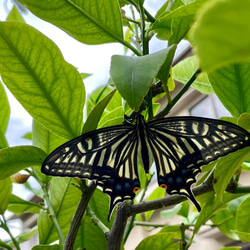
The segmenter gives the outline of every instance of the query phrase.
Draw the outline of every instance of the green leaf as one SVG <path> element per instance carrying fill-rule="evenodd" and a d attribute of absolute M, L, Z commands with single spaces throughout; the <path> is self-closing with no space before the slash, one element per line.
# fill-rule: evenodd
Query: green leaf
<path fill-rule="evenodd" d="M 238 125 L 246 130 L 250 131 L 250 113 L 244 113 L 240 115 L 237 121 L 237 123 Z"/>
<path fill-rule="evenodd" d="M 246 63 L 235 64 L 224 67 L 213 71 L 208 74 L 209 81 L 210 81 L 214 91 L 222 103 L 231 114 L 235 117 L 239 117 L 243 113 L 250 113 L 250 98 L 249 100 L 250 90 L 249 86 L 250 84 L 250 62 L 244 62 Z"/>
<path fill-rule="evenodd" d="M 19 197 L 13 194 L 12 194 L 10 198 L 9 204 L 8 207 L 8 211 L 10 211 L 18 215 L 25 213 L 35 213 L 39 214 L 40 210 L 39 205 L 35 203 L 26 201 Z"/>
<path fill-rule="evenodd" d="M 228 237 L 234 240 L 239 240 L 239 238 L 232 230 L 236 229 L 236 213 L 238 208 L 243 200 L 246 199 L 247 195 L 245 195 L 234 199 L 227 203 L 228 206 L 224 209 L 220 211 L 219 211 L 212 217 L 211 218 L 211 222 L 212 220 L 213 224 L 218 225 L 219 230 Z"/>
<path fill-rule="evenodd" d="M 250 233 L 238 231 L 236 230 L 231 230 L 239 236 L 241 241 L 244 242 L 250 242 Z M 241 249 L 241 247 L 237 248 L 235 249 Z"/>
<path fill-rule="evenodd" d="M 6 93 L 4 88 L 1 82 L 0 80 L 0 129 L 4 134 L 6 131 L 10 115 L 10 107 Z"/>
<path fill-rule="evenodd" d="M 158 73 L 170 54 L 171 58 L 171 52 L 175 49 L 175 45 L 168 48 L 148 55 L 139 57 L 131 56 L 126 56 L 116 55 L 112 56 L 111 63 L 111 71 L 110 69 L 111 76 L 118 90 L 121 95 L 127 102 L 129 106 L 133 109 L 137 111 L 142 103 L 143 99 Z M 168 76 L 168 72 L 164 73 Z"/>
<path fill-rule="evenodd" d="M 23 169 L 30 167 L 37 166 L 41 166 L 42 163 L 47 155 L 46 153 L 39 148 L 32 146 L 18 146 L 16 147 L 11 147 L 0 150 L 0 180 L 8 177 L 14 174 Z"/>
<path fill-rule="evenodd" d="M 249 17 L 250 2 L 243 0 L 230 0 L 224 1 L 212 0 L 198 13 L 197 24 L 194 28 L 193 33 L 193 37 L 194 41 L 197 46 L 197 52 L 199 56 L 202 70 L 211 71 L 217 68 L 233 63 L 240 62 L 250 57 L 250 40 L 249 36 L 250 24 L 250 15 Z"/>
<path fill-rule="evenodd" d="M 51 132 L 39 123 L 37 121 L 33 120 L 32 131 L 33 136 L 32 141 L 33 141 L 33 145 L 40 148 L 45 152 L 47 153 L 51 153 L 54 149 L 58 147 L 67 141 L 65 138 L 60 137 L 55 134 Z"/>
<path fill-rule="evenodd" d="M 236 219 L 236 230 L 240 232 L 243 232 L 248 233 L 248 237 L 247 241 L 250 241 L 250 230 L 249 226 L 250 222 L 249 212 L 250 206 L 250 197 L 247 197 L 240 205 L 237 210 Z M 243 240 L 242 238 L 241 240 Z"/>
<path fill-rule="evenodd" d="M 87 117 L 88 116 L 92 110 L 98 103 L 102 99 L 106 97 L 112 90 L 108 85 L 104 85 L 99 87 L 93 91 L 92 92 L 92 93 L 88 95 L 86 104 L 85 109 L 86 109 L 85 113 Z"/>
<path fill-rule="evenodd" d="M 22 136 L 22 138 L 30 140 L 32 140 L 32 132 L 28 132 Z"/>
<path fill-rule="evenodd" d="M 163 188 L 159 187 L 157 187 L 157 189 L 156 187 L 152 193 L 151 193 L 147 199 L 147 201 L 149 201 L 159 199 L 164 197 L 166 192 Z M 145 212 L 145 218 L 147 222 L 150 219 L 154 212 L 154 210 L 150 210 L 150 211 Z"/>
<path fill-rule="evenodd" d="M 225 209 L 226 205 L 226 203 L 239 197 L 243 196 L 243 194 L 238 194 L 224 193 L 223 198 L 223 202 L 222 202 L 215 196 L 210 196 L 210 198 L 207 202 L 203 207 L 196 222 L 194 229 L 192 239 L 198 231 L 199 231 L 200 227 L 206 223 L 211 217 L 219 211 Z"/>
<path fill-rule="evenodd" d="M 174 5 L 171 11 L 165 11 L 161 10 L 161 15 L 159 12 L 158 15 L 159 15 L 157 19 L 153 24 L 152 29 L 156 32 L 159 39 L 169 40 L 171 44 L 178 43 L 185 36 L 194 20 L 194 18 L 197 13 L 207 0 L 197 0 L 185 5 L 184 6 L 182 1 L 179 1 L 179 3 Z M 167 7 L 167 5 L 164 6 Z"/>
<path fill-rule="evenodd" d="M 0 179 L 0 214 L 3 215 L 5 211 L 6 210 L 10 200 L 12 189 L 12 184 L 10 178 Z"/>
<path fill-rule="evenodd" d="M 25 22 L 22 16 L 18 10 L 15 5 L 14 5 L 10 12 L 9 12 L 8 16 L 6 20 L 9 21 L 16 21 Z"/>
<path fill-rule="evenodd" d="M 106 96 L 97 104 L 96 105 L 90 113 L 84 125 L 82 133 L 83 134 L 96 129 L 102 115 L 104 110 L 112 98 L 115 93 L 115 90 L 114 90 L 111 92 Z"/>
<path fill-rule="evenodd" d="M 33 145 L 40 148 L 45 152 L 49 154 L 50 153 L 56 148 L 58 147 L 67 141 L 65 138 L 60 137 L 57 135 L 51 132 L 35 120 L 33 120 L 32 132 L 33 136 Z M 39 177 L 44 183 L 48 183 L 48 181 L 52 178 L 42 173 L 41 172 L 41 166 L 36 166 L 38 167 L 33 167 L 33 169 Z"/>
<path fill-rule="evenodd" d="M 0 25 L 0 73 L 3 80 L 12 93 L 28 112 L 39 122 L 58 135 L 67 138 L 72 138 L 77 136 L 81 133 L 83 107 L 85 99 L 85 92 L 81 77 L 75 68 L 64 60 L 61 53 L 54 43 L 38 31 L 23 23 L 15 22 L 2 22 Z"/>
<path fill-rule="evenodd" d="M 178 226 L 166 226 L 158 233 L 145 238 L 146 239 L 142 240 L 136 248 L 136 250 L 143 250 L 153 248 L 151 249 L 163 250 L 167 249 L 170 250 L 174 250 L 179 249 L 179 244 L 178 242 L 174 242 L 174 239 L 179 239 L 181 238 L 180 229 Z"/>
<path fill-rule="evenodd" d="M 122 106 L 121 106 L 109 112 L 106 111 L 101 120 L 100 121 L 98 128 L 100 128 L 110 126 L 117 125 L 121 125 L 124 119 L 124 111 Z"/>
<path fill-rule="evenodd" d="M 190 204 L 188 200 L 185 201 L 181 203 L 181 207 L 179 211 L 178 210 L 177 214 L 185 218 L 189 218 L 188 217 L 190 206 Z"/>
<path fill-rule="evenodd" d="M 56 244 L 52 245 L 38 244 L 40 245 L 37 245 L 31 248 L 33 249 L 30 250 L 61 250 L 61 247 L 60 246 Z"/>
<path fill-rule="evenodd" d="M 101 229 L 94 224 L 89 216 L 84 216 L 83 222 L 82 222 L 78 232 L 76 240 L 74 245 L 74 249 L 98 249 L 102 250 L 107 249 L 107 241 L 104 234 Z"/>
<path fill-rule="evenodd" d="M 37 234 L 38 230 L 37 226 L 34 227 L 27 231 L 17 236 L 16 235 L 16 239 L 19 240 L 17 241 L 21 243 L 27 241 L 36 234 Z"/>
<path fill-rule="evenodd" d="M 49 193 L 50 199 L 60 227 L 64 236 L 66 237 L 73 216 L 80 199 L 81 191 L 75 186 L 71 184 L 73 183 L 77 184 L 76 180 L 69 178 L 54 177 L 51 181 L 50 186 Z M 42 211 L 39 215 L 38 221 L 39 239 L 39 244 L 49 244 L 57 240 L 58 240 L 58 235 L 56 230 L 54 226 L 48 213 Z"/>
<path fill-rule="evenodd" d="M 4 134 L 1 130 L 0 128 L 0 150 L 4 148 L 7 148 L 8 147 L 8 143 Z"/>
<path fill-rule="evenodd" d="M 0 247 L 3 247 L 5 250 L 5 248 L 9 250 L 13 250 L 12 247 L 11 247 L 7 244 L 1 240 L 0 241 Z"/>
<path fill-rule="evenodd" d="M 115 213 L 113 212 L 110 222 L 107 221 L 109 210 L 110 200 L 107 194 L 104 194 L 101 190 L 97 189 L 96 189 L 93 195 L 90 200 L 89 205 L 94 213 L 105 225 L 106 226 L 111 229 L 111 228 Z"/>
<path fill-rule="evenodd" d="M 182 206 L 182 204 L 179 204 L 170 209 L 165 210 L 160 212 L 160 216 L 164 219 L 170 219 L 174 217 L 176 215 L 177 215 L 180 210 Z"/>
<path fill-rule="evenodd" d="M 45 0 L 41 1 L 25 0 L 20 0 L 20 2 L 26 6 L 30 11 L 40 18 L 53 24 L 60 28 L 79 41 L 88 44 L 100 44 L 114 42 L 123 39 L 122 25 L 120 8 L 117 0 L 96 0 L 86 1 L 82 0 L 78 1 L 56 0 Z"/>
<path fill-rule="evenodd" d="M 217 195 L 217 199 L 222 200 L 225 191 L 231 179 L 244 160 L 245 160 L 250 157 L 250 150 L 249 152 L 250 147 L 246 147 L 246 148 L 239 150 L 224 157 L 219 160 L 216 166 L 215 172 L 214 173 L 214 177 L 216 181 L 214 185 L 214 189 Z"/>
<path fill-rule="evenodd" d="M 198 58 L 197 56 L 191 56 L 181 61 L 176 65 L 173 68 L 173 78 L 179 82 L 186 84 L 191 77 L 194 73 L 199 67 L 199 63 Z M 203 72 L 204 73 L 199 74 L 195 81 L 192 83 L 191 87 L 192 87 L 200 92 L 204 94 L 209 94 L 214 93 L 213 89 L 209 81 L 207 74 Z"/>
<path fill-rule="evenodd" d="M 171 66 L 173 62 L 174 55 L 176 50 L 176 45 L 172 45 L 169 49 L 169 51 L 165 60 L 163 64 L 162 64 L 160 69 L 157 75 L 157 78 L 161 80 L 163 83 L 168 85 L 168 87 L 169 91 L 173 91 L 175 86 L 173 82 L 171 84 L 171 77 L 170 77 L 172 72 L 171 71 Z"/>

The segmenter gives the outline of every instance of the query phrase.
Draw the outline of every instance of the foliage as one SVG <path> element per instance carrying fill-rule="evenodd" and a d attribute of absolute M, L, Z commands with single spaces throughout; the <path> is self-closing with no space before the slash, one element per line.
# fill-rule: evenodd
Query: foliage
<path fill-rule="evenodd" d="M 109 199 L 97 188 L 94 193 L 95 185 L 77 179 L 50 177 L 43 175 L 40 171 L 40 167 L 47 154 L 66 141 L 95 128 L 121 124 L 124 114 L 131 118 L 138 112 L 142 112 L 150 118 L 155 115 L 159 107 L 156 101 L 166 95 L 168 103 L 157 116 L 164 116 L 185 93 L 190 85 L 202 93 L 209 94 L 214 92 L 233 117 L 228 119 L 249 130 L 250 101 L 249 97 L 250 85 L 250 41 L 248 33 L 250 26 L 249 14 L 250 2 L 243 0 L 178 0 L 166 1 L 154 16 L 144 6 L 144 0 L 90 0 L 84 1 L 46 0 L 42 1 L 20 0 L 10 12 L 6 22 L 0 22 L 0 76 L 3 83 L 34 119 L 32 133 L 33 146 L 9 147 L 5 136 L 10 114 L 10 107 L 4 86 L 0 84 L 0 225 L 10 236 L 10 242 L 0 241 L 0 247 L 10 249 L 13 245 L 20 250 L 20 243 L 29 240 L 38 230 L 39 244 L 32 249 L 68 249 L 68 238 L 75 233 L 74 249 L 117 249 L 124 246 L 134 226 L 139 225 L 148 228 L 162 226 L 160 231 L 141 241 L 135 249 L 149 249 L 153 247 L 160 249 L 188 249 L 200 228 L 210 220 L 213 227 L 217 227 L 228 237 L 246 242 L 250 242 L 250 236 L 248 220 L 250 203 L 249 199 L 250 187 L 238 185 L 240 173 L 249 170 L 247 163 L 242 164 L 249 156 L 249 147 L 217 160 L 214 175 L 216 182 L 213 191 L 211 177 L 212 165 L 204 168 L 206 182 L 211 187 L 200 186 L 198 199 L 202 207 L 201 213 L 189 213 L 190 207 L 183 197 L 158 199 L 165 197 L 161 189 L 156 189 L 148 198 L 145 194 L 153 175 L 146 176 L 141 167 L 139 169 L 142 188 L 136 199 L 138 203 L 130 207 L 131 220 L 114 220 L 114 212 L 110 222 L 107 221 Z M 65 61 L 57 45 L 40 32 L 25 23 L 21 13 L 26 8 L 38 17 L 56 26 L 81 43 L 92 45 L 111 43 L 119 43 L 123 45 L 125 55 L 113 55 L 111 62 L 109 83 L 95 90 L 85 100 L 84 74 L 80 74 L 75 67 Z M 24 200 L 12 194 L 13 175 L 23 170 L 34 177 L 40 185 L 40 190 L 31 189 L 34 194 L 45 201 L 39 204 Z M 37 227 L 15 238 L 10 229 L 5 215 L 8 210 L 18 215 L 26 212 L 39 214 Z M 160 215 L 167 220 L 177 214 L 183 223 L 178 226 L 153 225 L 149 222 L 153 214 L 152 210 L 177 203 L 182 203 Z M 192 46 L 195 56 L 185 59 L 172 68 L 176 47 L 184 39 L 188 40 Z M 166 42 L 166 48 L 150 54 L 149 45 L 153 36 Z M 83 198 L 87 205 L 79 231 L 73 226 L 81 210 L 77 205 Z M 187 85 L 172 100 L 170 92 L 174 89 L 173 78 Z M 120 7 L 132 10 L 130 18 Z M 190 238 L 186 235 L 189 229 L 193 230 Z M 155 201 L 151 207 L 146 203 L 151 200 Z M 114 234 L 118 235 L 115 242 L 111 240 Z M 123 34 L 125 26 L 127 31 Z M 53 243 L 59 240 L 59 244 Z"/>

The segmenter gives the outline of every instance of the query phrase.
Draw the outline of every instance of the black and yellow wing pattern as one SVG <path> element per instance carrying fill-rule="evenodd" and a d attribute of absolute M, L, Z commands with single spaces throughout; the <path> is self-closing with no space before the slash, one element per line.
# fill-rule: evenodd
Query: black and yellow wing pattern
<path fill-rule="evenodd" d="M 135 197 L 135 193 L 140 189 L 140 184 L 137 167 L 137 159 L 139 154 L 146 173 L 148 173 L 152 156 L 156 164 L 158 182 L 159 186 L 165 188 L 168 194 L 176 194 L 183 195 L 189 198 L 200 212 L 200 207 L 191 190 L 191 185 L 196 182 L 196 176 L 201 170 L 201 166 L 205 165 L 221 157 L 250 145 L 250 134 L 245 130 L 238 126 L 228 122 L 206 118 L 192 117 L 173 117 L 154 120 L 146 123 L 142 115 L 138 115 L 137 119 L 135 124 L 118 125 L 99 129 L 80 136 L 64 144 L 53 151 L 45 160 L 42 166 L 42 172 L 48 175 L 59 176 L 79 177 L 84 179 L 95 180 L 105 193 L 110 196 L 110 206 L 109 217 L 116 204 Z"/>

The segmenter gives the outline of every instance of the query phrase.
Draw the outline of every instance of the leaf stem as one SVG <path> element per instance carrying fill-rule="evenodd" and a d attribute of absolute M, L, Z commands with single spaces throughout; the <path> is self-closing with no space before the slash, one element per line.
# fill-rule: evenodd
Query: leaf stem
<path fill-rule="evenodd" d="M 8 227 L 7 222 L 4 215 L 2 213 L 2 219 L 0 219 L 1 224 L 0 225 L 9 235 L 11 239 L 17 250 L 21 250 L 20 246 L 18 242 L 14 236 L 12 234 Z"/>
<path fill-rule="evenodd" d="M 196 80 L 197 76 L 197 75 L 202 71 L 198 68 L 191 77 L 178 94 L 172 99 L 171 103 L 168 103 L 166 107 L 165 107 L 163 111 L 162 111 L 157 115 L 153 118 L 156 119 L 162 117 L 163 117 L 168 114 L 171 109 L 180 99 L 189 88 L 194 81 Z"/>
<path fill-rule="evenodd" d="M 110 231 L 108 227 L 105 226 L 95 214 L 92 210 L 90 206 L 87 206 L 87 207 L 86 211 L 91 218 L 93 223 L 99 227 L 104 233 L 105 234 L 106 234 Z"/>
<path fill-rule="evenodd" d="M 33 175 L 40 185 L 42 189 L 43 192 L 43 196 L 46 202 L 48 209 L 57 232 L 60 240 L 60 244 L 63 246 L 64 246 L 65 240 L 65 238 L 62 232 L 61 228 L 59 224 L 54 210 L 49 197 L 48 190 L 48 185 L 42 181 L 38 175 L 37 175 L 36 171 L 33 171 Z"/>
<path fill-rule="evenodd" d="M 43 195 L 47 205 L 49 213 L 50 213 L 51 217 L 57 232 L 60 240 L 60 244 L 63 246 L 64 246 L 65 240 L 65 238 L 63 234 L 57 219 L 55 212 L 51 203 L 47 189 L 47 184 L 43 183 L 42 186 L 41 185 L 43 191 L 44 195 Z"/>
<path fill-rule="evenodd" d="M 145 20 L 144 11 L 143 4 L 143 0 L 139 0 L 139 8 L 140 12 L 141 24 L 141 37 L 142 43 L 143 55 L 147 55 L 149 53 L 148 49 L 148 45 L 145 35 Z"/>

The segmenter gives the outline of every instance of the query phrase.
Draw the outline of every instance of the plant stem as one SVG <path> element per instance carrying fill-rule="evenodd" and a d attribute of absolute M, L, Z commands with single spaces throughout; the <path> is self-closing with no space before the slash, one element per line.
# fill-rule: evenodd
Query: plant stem
<path fill-rule="evenodd" d="M 48 209 L 57 232 L 60 240 L 60 244 L 63 246 L 64 246 L 65 240 L 65 238 L 63 234 L 59 224 L 55 213 L 53 207 L 51 203 L 47 189 L 47 185 L 43 183 L 42 185 L 42 189 L 44 194 L 44 198 L 46 202 Z"/>
<path fill-rule="evenodd" d="M 167 104 L 163 111 L 162 111 L 157 115 L 153 118 L 156 119 L 162 117 L 163 117 L 168 114 L 171 109 L 179 100 L 189 88 L 194 81 L 196 80 L 197 76 L 197 75 L 202 71 L 198 68 L 188 81 L 177 95 L 173 98 L 172 102 Z"/>
<path fill-rule="evenodd" d="M 99 227 L 105 234 L 109 232 L 110 231 L 108 227 L 107 227 L 97 218 L 95 214 L 90 207 L 91 206 L 87 206 L 87 207 L 86 211 L 91 218 L 93 223 Z"/>
<path fill-rule="evenodd" d="M 141 37 L 142 43 L 143 55 L 144 55 L 148 54 L 149 50 L 148 52 L 148 46 L 147 41 L 145 37 L 145 18 L 144 14 L 143 1 L 141 0 L 139 0 L 139 6 L 141 21 Z"/>
<path fill-rule="evenodd" d="M 133 225 L 147 227 L 152 227 L 156 228 L 159 227 L 163 227 L 167 225 L 165 224 L 166 225 L 162 224 L 160 224 L 145 222 L 141 221 L 137 221 L 133 223 L 135 224 Z"/>
<path fill-rule="evenodd" d="M 57 218 L 50 200 L 48 192 L 48 188 L 47 184 L 43 182 L 37 174 L 36 171 L 33 170 L 32 175 L 33 173 L 34 178 L 37 180 L 41 187 L 43 192 L 43 196 L 46 202 L 48 209 L 57 232 L 60 240 L 60 244 L 63 246 L 64 246 L 65 240 L 65 238 L 63 234 L 59 224 L 57 220 Z"/>
<path fill-rule="evenodd" d="M 19 243 L 12 234 L 8 227 L 7 222 L 4 215 L 2 215 L 1 226 L 9 235 L 11 239 L 17 250 L 21 250 Z"/>

